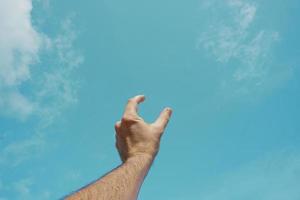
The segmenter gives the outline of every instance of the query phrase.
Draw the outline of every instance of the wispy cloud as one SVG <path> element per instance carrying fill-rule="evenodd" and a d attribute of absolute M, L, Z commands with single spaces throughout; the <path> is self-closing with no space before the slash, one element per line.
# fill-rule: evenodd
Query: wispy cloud
<path fill-rule="evenodd" d="M 244 94 L 252 94 L 257 90 L 266 90 L 279 83 L 278 78 L 278 73 L 282 74 L 281 80 L 285 79 L 289 76 L 291 67 L 285 66 L 279 66 L 271 60 L 274 58 L 274 49 L 277 44 L 281 40 L 279 31 L 258 28 L 255 24 L 258 20 L 256 18 L 259 11 L 259 7 L 258 3 L 242 0 L 228 0 L 224 1 L 216 1 L 206 2 L 203 11 L 213 11 L 210 21 L 210 24 L 200 36 L 198 42 L 198 47 L 203 49 L 226 69 L 233 72 L 229 76 L 221 80 L 221 88 L 226 93 L 231 92 L 239 95 Z M 271 83 L 272 75 L 277 79 Z"/>
<path fill-rule="evenodd" d="M 45 141 L 42 135 L 33 134 L 30 138 L 28 138 L 18 141 L 13 142 L 5 146 L 0 152 L 0 166 L 4 166 L 15 167 L 17 166 L 24 161 L 36 156 L 43 152 L 45 145 Z"/>
<path fill-rule="evenodd" d="M 300 184 L 299 180 L 300 176 L 300 156 L 298 153 L 288 152 L 283 153 L 274 153 L 246 164 L 241 167 L 230 172 L 223 177 L 221 177 L 215 182 L 215 186 L 211 188 L 213 192 L 209 194 L 200 195 L 202 200 L 232 200 L 237 199 L 250 200 L 254 199 L 275 200 L 289 199 L 290 200 L 298 200 L 300 197 L 300 191 L 299 193 Z"/>
<path fill-rule="evenodd" d="M 20 199 L 24 200 L 39 199 L 45 199 L 45 200 L 49 199 L 53 199 L 50 192 L 46 190 L 40 191 L 33 190 L 34 186 L 36 186 L 36 180 L 32 177 L 25 177 L 18 179 L 11 183 L 6 183 L 4 187 L 0 188 L 0 195 L 7 193 L 9 195 L 5 198 L 0 196 L 0 199 Z"/>
<path fill-rule="evenodd" d="M 79 81 L 72 78 L 72 75 L 79 65 L 83 62 L 84 58 L 78 51 L 74 49 L 73 44 L 77 37 L 77 32 L 74 30 L 72 22 L 73 17 L 71 16 L 62 21 L 61 26 L 61 30 L 57 37 L 53 38 L 52 43 L 52 57 L 57 59 L 57 62 L 52 64 L 54 65 L 51 68 L 42 73 L 40 77 L 36 80 L 38 84 L 36 88 L 35 98 L 36 104 L 37 113 L 40 118 L 44 120 L 44 125 L 51 124 L 56 117 L 67 107 L 70 105 L 72 105 L 78 101 L 77 96 L 77 91 L 79 87 Z"/>
<path fill-rule="evenodd" d="M 32 185 L 33 184 L 33 180 L 29 178 L 25 179 L 24 179 L 17 181 L 19 182 L 14 183 L 14 188 L 18 194 L 21 199 L 27 199 L 29 198 L 31 193 L 30 188 Z"/>
<path fill-rule="evenodd" d="M 223 8 L 217 7 L 217 9 L 224 9 L 229 13 L 226 17 L 227 20 L 222 21 L 222 16 L 213 16 L 217 18 L 217 20 L 211 24 L 208 31 L 203 33 L 199 39 L 199 45 L 203 46 L 207 50 L 215 56 L 219 62 L 227 63 L 231 59 L 242 57 L 245 48 L 250 47 L 249 40 L 251 44 L 251 39 L 249 35 L 248 29 L 253 22 L 255 18 L 257 10 L 256 5 L 241 1 L 237 0 L 228 0 L 220 4 Z M 206 9 L 215 9 L 214 6 L 218 2 L 214 2 L 207 6 L 206 5 Z"/>

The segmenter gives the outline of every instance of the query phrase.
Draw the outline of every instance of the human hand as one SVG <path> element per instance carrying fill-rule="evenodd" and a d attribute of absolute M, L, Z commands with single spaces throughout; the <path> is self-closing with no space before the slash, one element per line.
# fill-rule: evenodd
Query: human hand
<path fill-rule="evenodd" d="M 162 111 L 160 115 L 156 120 L 156 121 L 150 124 L 146 123 L 138 114 L 138 104 L 145 100 L 145 95 L 138 95 L 128 100 L 122 119 L 115 124 L 116 138 L 116 146 L 123 162 L 127 160 L 132 157 L 141 155 L 150 156 L 153 160 L 157 153 L 158 153 L 160 141 L 162 135 L 172 114 L 172 110 L 170 108 L 166 108 Z"/>

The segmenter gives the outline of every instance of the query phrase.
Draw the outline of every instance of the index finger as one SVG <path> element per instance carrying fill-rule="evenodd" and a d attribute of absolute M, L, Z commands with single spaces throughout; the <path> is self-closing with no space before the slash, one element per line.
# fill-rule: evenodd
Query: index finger
<path fill-rule="evenodd" d="M 128 114 L 129 115 L 135 115 L 137 116 L 138 115 L 137 111 L 138 113 L 138 104 L 144 101 L 145 100 L 145 96 L 143 95 L 138 95 L 134 97 L 129 99 L 127 104 L 125 108 L 124 116 Z"/>

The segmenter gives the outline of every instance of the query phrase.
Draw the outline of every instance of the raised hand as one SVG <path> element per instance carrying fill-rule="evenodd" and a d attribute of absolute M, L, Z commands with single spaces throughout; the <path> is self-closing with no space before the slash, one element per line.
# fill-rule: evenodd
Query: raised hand
<path fill-rule="evenodd" d="M 123 162 L 130 158 L 141 155 L 149 157 L 153 160 L 158 152 L 161 137 L 167 125 L 173 111 L 169 108 L 165 108 L 160 114 L 156 121 L 150 124 L 145 122 L 138 114 L 138 104 L 145 100 L 145 95 L 138 95 L 128 100 L 122 119 L 115 124 L 116 138 L 116 146 Z"/>

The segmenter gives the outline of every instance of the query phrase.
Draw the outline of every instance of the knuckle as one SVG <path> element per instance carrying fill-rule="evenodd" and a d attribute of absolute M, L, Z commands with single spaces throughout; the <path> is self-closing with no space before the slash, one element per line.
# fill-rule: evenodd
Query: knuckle
<path fill-rule="evenodd" d="M 122 117 L 122 122 L 126 123 L 131 122 L 129 123 L 133 123 L 137 121 L 136 117 L 132 116 L 134 115 L 127 114 Z"/>
<path fill-rule="evenodd" d="M 123 118 L 122 116 L 122 122 L 126 122 L 124 123 L 129 122 L 131 121 L 131 118 L 128 116 L 124 116 Z"/>

